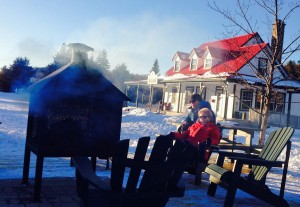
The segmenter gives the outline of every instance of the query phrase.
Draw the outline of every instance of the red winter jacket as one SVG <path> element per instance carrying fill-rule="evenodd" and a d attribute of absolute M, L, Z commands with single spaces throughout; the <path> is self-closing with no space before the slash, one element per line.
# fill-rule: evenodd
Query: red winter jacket
<path fill-rule="evenodd" d="M 186 140 L 192 144 L 196 147 L 198 147 L 198 142 L 203 142 L 208 138 L 210 138 L 212 142 L 213 145 L 215 145 L 219 144 L 221 136 L 218 127 L 213 123 L 209 122 L 204 125 L 198 121 L 188 128 L 188 130 L 183 133 L 174 132 L 174 137 L 177 139 L 181 139 Z"/>

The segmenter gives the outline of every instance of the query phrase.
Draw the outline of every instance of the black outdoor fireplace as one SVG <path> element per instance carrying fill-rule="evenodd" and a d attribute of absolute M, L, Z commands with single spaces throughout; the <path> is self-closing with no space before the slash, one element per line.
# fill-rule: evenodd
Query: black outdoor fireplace
<path fill-rule="evenodd" d="M 116 143 L 120 140 L 120 133 L 123 102 L 130 100 L 121 92 L 99 72 L 88 68 L 86 63 L 87 59 L 87 52 L 93 49 L 83 44 L 77 43 L 67 45 L 73 49 L 73 55 L 70 63 L 57 70 L 33 85 L 29 89 L 30 97 L 27 132 L 24 160 L 23 175 L 23 184 L 28 184 L 30 157 L 31 151 L 37 156 L 36 167 L 34 195 L 35 200 L 40 200 L 40 194 L 44 157 L 71 157 L 80 155 L 105 159 L 112 156 L 114 153 Z"/>

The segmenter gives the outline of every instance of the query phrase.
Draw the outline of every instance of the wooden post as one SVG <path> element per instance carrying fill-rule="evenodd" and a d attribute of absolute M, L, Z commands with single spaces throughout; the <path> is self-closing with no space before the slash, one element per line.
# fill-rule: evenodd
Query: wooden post
<path fill-rule="evenodd" d="M 178 103 L 177 108 L 177 112 L 178 114 L 180 110 L 180 106 L 181 92 L 181 83 L 179 83 L 178 90 Z"/>
<path fill-rule="evenodd" d="M 152 107 L 153 93 L 153 84 L 150 84 L 150 88 L 149 101 L 149 109 L 151 112 Z"/>
<path fill-rule="evenodd" d="M 138 109 L 138 104 L 139 90 L 140 85 L 139 82 L 137 86 L 136 97 L 136 106 Z"/>
<path fill-rule="evenodd" d="M 288 102 L 288 106 L 287 121 L 287 126 L 290 126 L 290 116 L 291 108 L 292 94 L 291 92 L 288 92 L 289 96 Z"/>

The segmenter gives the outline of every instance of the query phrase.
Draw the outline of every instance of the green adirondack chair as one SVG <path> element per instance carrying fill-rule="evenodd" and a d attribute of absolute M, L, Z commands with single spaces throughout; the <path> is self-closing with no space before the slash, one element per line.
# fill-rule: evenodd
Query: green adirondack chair
<path fill-rule="evenodd" d="M 219 155 L 216 164 L 210 164 L 204 171 L 210 175 L 210 183 L 207 194 L 211 197 L 215 195 L 218 184 L 228 190 L 227 191 L 224 206 L 233 206 L 234 201 L 237 189 L 239 189 L 256 197 L 274 206 L 288 206 L 288 204 L 284 198 L 284 193 L 289 157 L 291 147 L 291 143 L 290 139 L 294 133 L 294 129 L 289 127 L 285 127 L 272 132 L 269 136 L 264 146 L 259 154 L 257 155 L 219 151 Z M 283 167 L 280 194 L 278 195 L 272 192 L 271 191 L 266 184 L 266 176 L 272 167 Z M 222 167 L 225 159 L 227 157 L 234 161 L 233 171 L 227 170 Z M 244 164 L 252 166 L 250 173 L 246 177 L 242 177 L 241 174 L 242 168 Z M 287 146 L 285 160 L 283 161 L 276 161 L 283 150 L 285 146 Z"/>
<path fill-rule="evenodd" d="M 161 207 L 166 205 L 170 197 L 183 197 L 185 190 L 184 181 L 181 177 L 189 161 L 195 156 L 196 150 L 191 144 L 178 140 L 174 142 L 170 136 L 161 136 L 156 139 L 148 161 L 145 157 L 150 139 L 150 137 L 144 137 L 139 139 L 133 159 L 128 157 L 129 140 L 121 140 L 117 147 L 116 154 L 113 156 L 110 182 L 104 182 L 101 178 L 97 176 L 93 170 L 91 163 L 87 157 L 75 157 L 74 162 L 76 169 L 77 191 L 79 196 L 83 202 L 83 206 L 116 206 L 137 207 L 141 206 L 150 207 Z M 128 172 L 128 178 L 124 172 Z"/>

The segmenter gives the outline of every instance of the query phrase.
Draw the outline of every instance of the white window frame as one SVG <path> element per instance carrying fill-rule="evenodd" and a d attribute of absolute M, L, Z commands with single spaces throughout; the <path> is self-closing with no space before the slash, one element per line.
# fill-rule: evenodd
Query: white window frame
<path fill-rule="evenodd" d="M 197 70 L 197 67 L 198 63 L 197 58 L 193 58 L 191 59 L 190 70 Z"/>
<path fill-rule="evenodd" d="M 253 90 L 245 89 L 241 89 L 240 96 L 240 105 L 239 110 L 242 111 L 247 111 L 252 107 L 253 95 Z"/>
<path fill-rule="evenodd" d="M 180 63 L 181 61 L 180 60 L 176 60 L 174 66 L 174 71 L 176 72 L 180 71 Z"/>
<path fill-rule="evenodd" d="M 204 63 L 204 69 L 211 69 L 212 67 L 212 58 L 205 58 Z"/>

